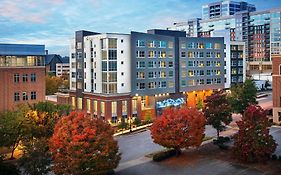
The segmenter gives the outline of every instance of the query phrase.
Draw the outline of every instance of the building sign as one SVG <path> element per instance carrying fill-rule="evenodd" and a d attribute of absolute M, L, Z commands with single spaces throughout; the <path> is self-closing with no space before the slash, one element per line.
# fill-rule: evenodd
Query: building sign
<path fill-rule="evenodd" d="M 182 98 L 173 99 L 169 98 L 171 99 L 168 99 L 161 101 L 156 102 L 156 108 L 164 108 L 172 106 L 176 107 L 177 106 L 184 104 L 185 102 L 184 98 L 180 97 Z"/>

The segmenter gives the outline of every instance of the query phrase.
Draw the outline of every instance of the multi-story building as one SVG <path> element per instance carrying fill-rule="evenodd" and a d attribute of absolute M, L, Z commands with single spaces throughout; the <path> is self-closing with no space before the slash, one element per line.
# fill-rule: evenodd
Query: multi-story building
<path fill-rule="evenodd" d="M 196 28 L 198 28 L 197 34 L 191 33 L 186 34 L 189 36 L 210 37 L 214 31 L 229 30 L 230 39 L 233 41 L 241 41 L 245 42 L 245 55 L 247 63 L 247 76 L 257 76 L 261 78 L 265 77 L 267 79 L 268 75 L 270 75 L 272 71 L 271 55 L 276 54 L 281 54 L 280 46 L 281 30 L 281 8 L 279 8 L 261 11 L 254 11 L 255 8 L 249 6 L 248 10 L 239 10 L 236 12 L 232 12 L 227 15 L 220 15 L 222 14 L 221 10 L 218 15 L 214 15 L 211 19 L 207 14 L 204 18 L 204 12 L 210 15 L 208 11 L 208 5 L 207 10 L 203 10 L 203 15 L 203 19 L 196 24 Z M 174 26 L 169 29 L 180 30 L 190 28 L 191 23 L 184 25 L 183 26 L 184 22 L 174 23 Z M 227 0 L 222 2 L 211 3 L 210 6 L 213 4 L 218 4 L 228 2 Z M 203 9 L 206 7 L 203 5 Z M 218 8 L 218 9 L 222 9 L 222 7 Z M 186 30 L 188 32 L 190 31 Z"/>
<path fill-rule="evenodd" d="M 202 6 L 202 18 L 205 19 L 218 18 L 224 16 L 234 15 L 236 12 L 243 11 L 250 11 L 248 12 L 256 11 L 256 9 L 255 5 L 244 2 L 243 1 L 239 2 L 228 0 L 223 0 L 225 1 L 220 1 L 207 4 Z"/>
<path fill-rule="evenodd" d="M 60 60 L 63 62 L 59 63 L 56 63 L 56 76 L 58 77 L 62 76 L 66 76 L 69 77 L 70 66 L 69 61 L 69 57 L 64 57 Z"/>
<path fill-rule="evenodd" d="M 236 84 L 243 83 L 246 79 L 246 69 L 245 48 L 245 43 L 240 41 L 231 41 L 229 33 L 229 29 L 219 31 L 215 31 L 212 33 L 212 37 L 223 37 L 225 46 L 224 47 L 225 56 L 224 58 L 225 78 L 224 80 L 225 84 L 224 88 L 227 89 L 231 87 L 231 85 Z"/>
<path fill-rule="evenodd" d="M 112 34 L 110 33 L 102 34 L 84 31 L 76 31 L 76 37 L 71 46 L 71 67 L 70 90 L 71 103 L 76 109 L 85 110 L 95 116 L 103 118 L 110 121 L 116 122 L 118 116 L 132 116 L 130 91 L 132 90 L 130 81 L 131 77 L 130 70 L 131 63 L 130 54 L 130 35 L 126 34 Z"/>
<path fill-rule="evenodd" d="M 272 92 L 273 110 L 273 122 L 276 123 L 281 123 L 281 55 L 274 55 L 272 58 L 273 66 L 272 83 Z"/>
<path fill-rule="evenodd" d="M 132 116 L 144 119 L 147 111 L 151 113 L 152 117 L 160 113 L 162 108 L 173 105 L 187 104 L 189 106 L 195 106 L 198 100 L 202 100 L 214 90 L 224 88 L 224 47 L 223 38 L 186 38 L 186 32 L 163 30 L 149 30 L 148 33 L 131 32 L 131 34 L 113 34 L 109 33 L 103 34 L 85 31 L 78 31 L 70 49 L 71 55 L 70 101 L 73 107 L 77 109 L 86 111 L 94 116 L 101 117 L 108 121 L 115 122 L 120 121 L 121 117 L 127 118 Z"/>
<path fill-rule="evenodd" d="M 0 103 L 0 111 L 4 111 L 16 109 L 17 106 L 22 103 L 36 103 L 45 99 L 45 68 L 44 64 L 45 50 L 45 45 L 36 45 L 14 44 L 0 44 L 0 81 L 2 85 L 0 87 L 0 94 L 1 98 Z"/>

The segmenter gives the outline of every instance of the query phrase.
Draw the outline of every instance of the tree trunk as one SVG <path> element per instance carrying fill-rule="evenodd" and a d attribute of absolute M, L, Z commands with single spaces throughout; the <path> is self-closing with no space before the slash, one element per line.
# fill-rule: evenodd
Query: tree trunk
<path fill-rule="evenodd" d="M 175 148 L 176 153 L 176 157 L 178 157 L 181 153 L 181 149 L 179 148 Z"/>
<path fill-rule="evenodd" d="M 217 139 L 219 139 L 220 135 L 219 134 L 219 130 L 217 128 Z"/>
<path fill-rule="evenodd" d="M 13 147 L 12 150 L 10 159 L 14 159 L 14 152 L 16 148 L 17 147 Z"/>

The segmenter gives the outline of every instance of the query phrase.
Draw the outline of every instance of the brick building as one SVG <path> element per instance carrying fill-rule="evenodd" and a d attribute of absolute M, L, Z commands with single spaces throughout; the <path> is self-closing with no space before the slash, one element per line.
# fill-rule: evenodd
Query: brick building
<path fill-rule="evenodd" d="M 281 55 L 277 55 L 272 57 L 273 68 L 272 83 L 272 89 L 273 113 L 273 122 L 276 123 L 280 123 L 281 121 Z"/>
<path fill-rule="evenodd" d="M 1 98 L 0 103 L 0 111 L 4 111 L 11 110 L 15 109 L 19 104 L 26 103 L 36 103 L 44 100 L 45 94 L 45 76 L 44 55 L 45 45 L 36 45 L 14 44 L 0 44 L 0 83 L 1 81 L 0 90 L 0 94 Z"/>

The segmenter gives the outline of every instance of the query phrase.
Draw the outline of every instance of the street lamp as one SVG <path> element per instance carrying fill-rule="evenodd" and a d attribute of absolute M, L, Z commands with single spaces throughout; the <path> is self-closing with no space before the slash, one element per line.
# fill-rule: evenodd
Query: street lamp
<path fill-rule="evenodd" d="M 130 132 L 132 132 L 131 127 L 131 118 L 132 118 L 130 114 L 129 119 L 129 124 Z"/>

